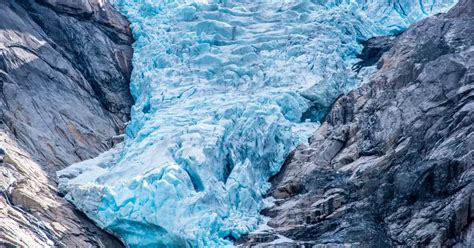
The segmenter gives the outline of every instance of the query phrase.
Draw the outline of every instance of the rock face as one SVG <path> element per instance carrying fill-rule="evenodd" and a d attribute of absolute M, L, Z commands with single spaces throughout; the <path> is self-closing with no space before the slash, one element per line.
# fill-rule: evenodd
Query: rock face
<path fill-rule="evenodd" d="M 132 40 L 128 22 L 109 3 L 99 0 L 1 0 L 0 6 L 0 145 L 6 152 L 4 162 L 0 164 L 0 246 L 9 245 L 29 247 L 62 246 L 72 247 L 121 246 L 120 242 L 96 227 L 56 193 L 55 172 L 69 164 L 97 156 L 101 152 L 110 148 L 113 138 L 121 133 L 128 118 L 132 99 L 128 89 L 131 70 Z"/>
<path fill-rule="evenodd" d="M 290 155 L 280 173 L 272 179 L 273 187 L 269 195 L 275 198 L 275 205 L 264 210 L 263 214 L 269 216 L 269 229 L 253 233 L 238 242 L 246 246 L 273 246 L 343 244 L 368 247 L 413 246 L 444 246 L 473 247 L 474 189 L 474 22 L 474 0 L 462 0 L 448 13 L 428 18 L 414 25 L 405 32 L 393 39 L 378 39 L 381 48 L 392 46 L 378 62 L 379 69 L 370 82 L 338 99 L 323 124 L 310 140 L 309 146 L 301 146 Z M 377 40 L 369 42 L 375 48 Z M 377 55 L 375 50 L 367 59 Z"/>

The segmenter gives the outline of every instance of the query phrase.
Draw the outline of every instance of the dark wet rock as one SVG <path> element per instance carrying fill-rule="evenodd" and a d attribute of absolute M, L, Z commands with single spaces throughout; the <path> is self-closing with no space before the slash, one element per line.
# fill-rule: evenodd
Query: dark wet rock
<path fill-rule="evenodd" d="M 380 37 L 375 37 L 361 43 L 364 47 L 361 53 L 356 57 L 362 60 L 353 66 L 353 69 L 358 72 L 364 67 L 371 66 L 377 64 L 380 60 L 381 56 L 391 48 L 396 37 L 390 36 L 384 36 Z M 382 63 L 380 63 L 376 66 L 381 69 Z"/>
<path fill-rule="evenodd" d="M 354 247 L 439 247 L 443 246 L 473 247 L 474 187 L 474 1 L 462 0 L 448 13 L 428 18 L 410 27 L 407 31 L 390 41 L 392 47 L 382 55 L 379 69 L 368 83 L 338 99 L 327 116 L 326 120 L 312 137 L 309 146 L 300 146 L 290 155 L 281 172 L 272 179 L 273 187 L 269 195 L 275 199 L 275 205 L 262 212 L 271 218 L 268 223 L 270 230 L 251 234 L 238 241 L 244 246 L 275 247 L 325 246 L 332 247 L 347 245 Z M 373 47 L 386 47 L 386 38 L 370 40 L 369 45 Z"/>
<path fill-rule="evenodd" d="M 0 167 L 0 246 L 9 245 L 24 247 L 64 246 L 73 247 L 121 246 L 120 242 L 95 226 L 56 194 L 55 172 L 67 165 L 96 156 L 101 152 L 107 150 L 122 132 L 127 121 L 132 100 L 129 90 L 129 82 L 131 70 L 132 40 L 128 22 L 105 0 L 1 0 L 0 8 L 0 145 L 8 153 Z"/>

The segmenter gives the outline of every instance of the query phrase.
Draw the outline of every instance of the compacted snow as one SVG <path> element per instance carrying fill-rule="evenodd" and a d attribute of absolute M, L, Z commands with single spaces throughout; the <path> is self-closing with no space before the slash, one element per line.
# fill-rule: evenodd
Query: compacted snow
<path fill-rule="evenodd" d="M 73 165 L 58 173 L 61 189 L 68 199 L 102 227 L 118 235 L 130 246 L 206 247 L 231 246 L 234 239 L 256 228 L 261 219 L 259 212 L 264 204 L 262 196 L 269 188 L 268 178 L 277 173 L 289 152 L 298 145 L 305 142 L 336 97 L 359 85 L 369 71 L 356 75 L 351 69 L 361 48 L 359 42 L 378 35 L 396 34 L 421 18 L 451 7 L 455 0 L 398 0 L 285 0 L 277 1 L 175 0 L 115 0 L 115 4 L 131 21 L 135 39 L 131 90 L 136 102 L 132 110 L 132 119 L 128 126 L 124 143 L 94 159 Z"/>

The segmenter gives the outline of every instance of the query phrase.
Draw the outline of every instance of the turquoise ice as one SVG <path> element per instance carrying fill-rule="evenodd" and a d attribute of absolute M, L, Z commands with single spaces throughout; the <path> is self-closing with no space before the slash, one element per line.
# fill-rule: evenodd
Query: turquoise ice
<path fill-rule="evenodd" d="M 67 193 L 66 198 L 102 227 L 119 236 L 131 247 L 215 247 L 232 246 L 232 241 L 257 227 L 263 221 L 259 213 L 264 204 L 264 194 L 269 188 L 268 178 L 278 172 L 290 150 L 305 142 L 336 97 L 361 84 L 370 72 L 355 74 L 351 68 L 362 48 L 359 42 L 374 36 L 393 34 L 403 31 L 410 24 L 422 18 L 447 9 L 453 5 L 454 0 L 312 0 L 248 1 L 204 0 L 115 0 L 115 4 L 131 22 L 135 40 L 131 90 L 136 102 L 132 110 L 132 118 L 128 126 L 124 143 L 94 159 L 75 164 L 58 173 L 61 191 Z"/>

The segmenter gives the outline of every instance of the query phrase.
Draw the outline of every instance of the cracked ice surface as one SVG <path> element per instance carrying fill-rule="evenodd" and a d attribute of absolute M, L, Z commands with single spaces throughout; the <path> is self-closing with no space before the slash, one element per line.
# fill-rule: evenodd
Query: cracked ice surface
<path fill-rule="evenodd" d="M 319 120 L 337 96 L 357 86 L 361 78 L 350 70 L 357 54 L 362 50 L 358 42 L 378 35 L 395 34 L 421 18 L 450 8 L 455 1 L 413 0 L 386 1 L 380 0 L 285 0 L 277 1 L 175 0 L 114 0 L 115 4 L 131 21 L 135 39 L 131 90 L 136 102 L 132 110 L 132 120 L 128 126 L 124 144 L 94 159 L 73 165 L 58 173 L 61 190 L 67 193 L 66 197 L 102 227 L 118 235 L 130 246 L 158 246 L 179 247 L 192 246 L 232 246 L 232 240 L 256 228 L 261 219 L 259 213 L 263 205 L 262 196 L 269 188 L 268 178 L 277 173 L 289 152 L 307 139 L 317 126 L 317 122 L 305 122 Z"/>

